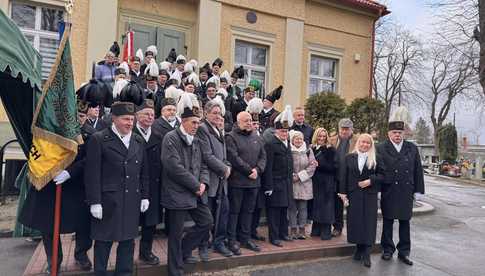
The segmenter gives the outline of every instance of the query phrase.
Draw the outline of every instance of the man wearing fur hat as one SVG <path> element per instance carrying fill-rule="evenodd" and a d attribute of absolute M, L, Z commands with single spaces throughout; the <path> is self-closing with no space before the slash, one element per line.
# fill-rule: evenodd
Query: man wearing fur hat
<path fill-rule="evenodd" d="M 212 76 L 218 76 L 220 75 L 220 71 L 223 65 L 223 61 L 220 57 L 216 58 L 212 64 L 212 66 L 211 70 Z"/>
<path fill-rule="evenodd" d="M 398 259 L 408 265 L 414 264 L 409 258 L 411 248 L 410 231 L 410 220 L 412 216 L 413 198 L 421 197 L 424 193 L 424 179 L 420 156 L 417 147 L 412 143 L 404 140 L 404 136 L 405 127 L 409 122 L 407 111 L 404 107 L 399 107 L 391 118 L 388 127 L 388 140 L 378 145 L 376 149 L 378 158 L 378 163 L 384 166 L 384 181 L 381 186 L 381 207 L 383 219 L 383 227 L 381 241 L 381 245 L 383 252 L 382 259 L 387 261 L 391 259 L 393 254 L 397 248 L 398 254 Z M 395 219 L 399 220 L 399 242 L 396 247 L 393 240 L 393 224 Z"/>
<path fill-rule="evenodd" d="M 263 177 L 263 182 L 262 186 L 267 199 L 267 206 L 266 206 L 268 222 L 269 240 L 271 244 L 280 247 L 284 246 L 282 241 L 292 241 L 288 234 L 288 223 L 287 211 L 291 200 L 293 200 L 292 178 L 293 174 L 293 162 L 290 143 L 288 137 L 289 128 L 293 125 L 293 118 L 290 106 L 287 106 L 284 111 L 276 117 L 274 123 L 275 133 L 265 140 L 265 147 L 267 158 L 266 168 Z"/>
<path fill-rule="evenodd" d="M 268 128 L 273 126 L 273 122 L 275 118 L 279 115 L 279 111 L 278 111 L 273 107 L 275 102 L 281 98 L 281 97 L 283 86 L 280 85 L 279 87 L 275 89 L 265 97 L 263 101 L 264 107 L 264 108 L 260 116 L 261 116 L 260 121 L 261 128 L 263 132 Z"/>
<path fill-rule="evenodd" d="M 122 275 L 131 275 L 133 270 L 134 238 L 138 236 L 138 228 L 140 212 L 144 212 L 149 208 L 148 191 L 149 178 L 143 138 L 132 132 L 135 108 L 133 102 L 114 102 L 110 109 L 113 123 L 111 128 L 107 128 L 92 135 L 87 146 L 86 167 L 84 177 L 87 202 L 90 206 L 91 217 L 91 237 L 95 240 L 94 251 L 94 270 L 96 275 L 107 275 L 107 266 L 112 245 L 114 241 L 118 242 L 115 274 Z"/>
<path fill-rule="evenodd" d="M 207 193 L 209 178 L 209 172 L 203 158 L 203 153 L 199 138 L 195 136 L 200 123 L 200 114 L 198 102 L 193 100 L 189 93 L 183 93 L 177 105 L 177 113 L 182 119 L 181 125 L 177 129 L 165 134 L 162 145 L 162 180 L 161 203 L 168 211 L 169 236 L 168 241 L 168 275 L 183 275 L 183 263 L 194 263 L 198 260 L 192 254 L 192 250 L 197 247 L 208 234 L 213 224 L 212 216 L 208 206 Z M 196 223 L 184 234 L 184 223 L 188 215 Z"/>
<path fill-rule="evenodd" d="M 130 76 L 130 80 L 132 80 L 136 82 L 138 84 L 143 87 L 144 86 L 143 74 L 140 70 L 141 64 L 141 60 L 139 57 L 135 56 L 136 57 L 132 57 L 130 64 L 130 70 L 129 74 Z"/>
<path fill-rule="evenodd" d="M 146 48 L 144 59 L 144 64 L 140 67 L 141 72 L 145 72 L 147 66 L 151 63 L 152 59 L 155 60 L 158 53 L 157 47 L 155 45 L 151 45 Z"/>
<path fill-rule="evenodd" d="M 158 118 L 160 116 L 161 104 L 162 101 L 165 96 L 164 89 L 158 84 L 159 72 L 158 66 L 156 62 L 152 61 L 145 70 L 145 76 L 146 86 L 144 90 L 144 98 L 153 99 L 155 106 L 155 118 Z"/>
<path fill-rule="evenodd" d="M 153 254 L 152 249 L 153 239 L 157 224 L 161 223 L 162 213 L 162 209 L 160 205 L 160 193 L 161 181 L 160 172 L 162 168 L 161 159 L 161 146 L 163 138 L 158 132 L 154 131 L 152 127 L 155 115 L 154 109 L 155 105 L 152 99 L 145 99 L 141 105 L 136 107 L 136 121 L 134 129 L 134 133 L 138 134 L 144 139 L 145 153 L 147 157 L 149 174 L 149 201 L 152 202 L 146 212 L 142 213 L 140 218 L 141 232 L 141 236 L 139 250 L 139 259 L 144 262 L 151 265 L 155 265 L 159 264 L 159 258 Z"/>

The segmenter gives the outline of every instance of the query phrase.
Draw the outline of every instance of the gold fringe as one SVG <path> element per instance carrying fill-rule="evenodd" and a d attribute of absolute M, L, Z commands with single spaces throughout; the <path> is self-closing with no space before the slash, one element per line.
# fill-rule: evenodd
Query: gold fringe
<path fill-rule="evenodd" d="M 30 166 L 29 169 L 28 178 L 37 191 L 39 191 L 43 188 L 58 174 L 63 170 L 64 170 L 75 160 L 76 154 L 73 153 L 65 159 L 55 166 L 45 175 L 41 177 L 35 177 L 31 170 L 30 171 Z"/>
<path fill-rule="evenodd" d="M 77 154 L 78 144 L 78 142 L 61 136 L 57 134 L 51 132 L 40 128 L 35 126 L 34 126 L 32 130 L 33 137 L 34 139 L 37 137 L 41 138 L 53 143 L 58 144 L 63 147 L 70 151 L 75 152 L 73 153 Z M 80 137 L 80 135 L 75 138 L 76 140 L 81 139 L 82 142 L 82 138 Z"/>
<path fill-rule="evenodd" d="M 35 125 L 37 121 L 38 116 L 44 100 L 52 82 L 57 72 L 57 69 L 60 63 L 64 50 L 65 46 L 70 35 L 71 27 L 70 23 L 69 25 L 66 25 L 61 42 L 58 49 L 55 61 L 53 65 L 49 76 L 42 89 L 42 94 L 38 102 L 33 116 L 32 127 L 32 129 Z"/>

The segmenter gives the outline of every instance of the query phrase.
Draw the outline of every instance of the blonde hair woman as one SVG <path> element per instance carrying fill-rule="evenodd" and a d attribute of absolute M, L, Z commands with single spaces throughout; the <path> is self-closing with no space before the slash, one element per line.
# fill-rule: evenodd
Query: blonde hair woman
<path fill-rule="evenodd" d="M 331 240 L 331 226 L 335 221 L 335 201 L 337 168 L 336 155 L 336 149 L 331 146 L 328 131 L 323 128 L 317 128 L 314 133 L 312 140 L 312 148 L 316 161 L 316 169 L 312 179 L 313 192 L 313 196 L 311 216 L 310 216 L 313 221 L 311 236 L 319 236 L 323 240 Z"/>
<path fill-rule="evenodd" d="M 345 167 L 343 173 L 344 181 L 340 184 L 341 198 L 346 202 L 348 197 L 347 218 L 347 238 L 349 243 L 353 243 L 358 246 L 354 255 L 354 260 L 363 260 L 364 267 L 371 267 L 370 255 L 370 251 L 375 241 L 377 222 L 377 194 L 380 190 L 380 184 L 383 179 L 383 173 L 380 166 L 376 161 L 376 155 L 374 143 L 372 136 L 368 134 L 361 134 L 357 140 L 355 148 L 352 153 L 347 155 L 345 161 Z"/>

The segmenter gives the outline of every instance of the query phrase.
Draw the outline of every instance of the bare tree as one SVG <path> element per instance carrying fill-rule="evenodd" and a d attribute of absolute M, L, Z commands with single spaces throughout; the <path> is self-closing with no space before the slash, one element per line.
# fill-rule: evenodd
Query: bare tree
<path fill-rule="evenodd" d="M 432 44 L 428 52 L 428 64 L 426 70 L 426 76 L 422 78 L 423 82 L 421 88 L 421 92 L 416 92 L 416 95 L 420 94 L 419 99 L 429 106 L 430 110 L 430 119 L 433 128 L 435 148 L 437 153 L 438 146 L 438 136 L 440 128 L 444 125 L 449 116 L 450 110 L 454 102 L 460 98 L 473 97 L 477 90 L 477 76 L 474 67 L 473 60 L 469 59 L 464 56 L 471 49 L 467 49 L 458 50 L 452 47 L 440 47 Z"/>
<path fill-rule="evenodd" d="M 384 19 L 388 22 L 378 22 L 376 30 L 376 42 L 375 46 L 373 87 L 374 97 L 384 103 L 385 107 L 385 115 L 384 122 L 388 121 L 391 111 L 393 105 L 400 104 L 403 99 L 405 94 L 409 92 L 412 85 L 412 81 L 421 67 L 422 63 L 423 52 L 421 43 L 407 30 L 388 19 Z"/>
<path fill-rule="evenodd" d="M 479 80 L 482 87 L 482 90 L 485 94 L 485 0 L 440 0 L 439 2 L 431 1 L 430 5 L 436 12 L 436 16 L 437 34 L 441 37 L 443 42 L 453 47 L 458 51 L 464 48 L 471 49 L 473 51 L 462 52 L 462 57 L 474 60 L 476 74 L 479 76 Z"/>

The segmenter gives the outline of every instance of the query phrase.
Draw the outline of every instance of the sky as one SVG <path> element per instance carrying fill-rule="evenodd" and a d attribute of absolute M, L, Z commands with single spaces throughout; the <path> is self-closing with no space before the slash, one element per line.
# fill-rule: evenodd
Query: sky
<path fill-rule="evenodd" d="M 395 21 L 412 31 L 417 37 L 423 39 L 425 34 L 432 32 L 434 27 L 432 21 L 433 10 L 428 5 L 436 0 L 385 0 L 380 2 L 387 5 L 388 9 L 392 11 L 391 15 Z M 456 112 L 456 125 L 459 136 L 467 135 L 470 143 L 476 144 L 477 140 L 481 144 L 485 144 L 485 128 L 482 127 L 482 123 L 485 121 L 485 114 L 479 112 L 474 108 L 473 104 L 467 103 L 457 103 L 453 106 L 453 110 L 449 116 L 450 123 L 453 119 L 453 112 Z M 420 116 L 429 117 L 428 115 L 418 111 L 411 111 L 414 123 Z M 428 122 L 430 118 L 425 118 Z"/>

